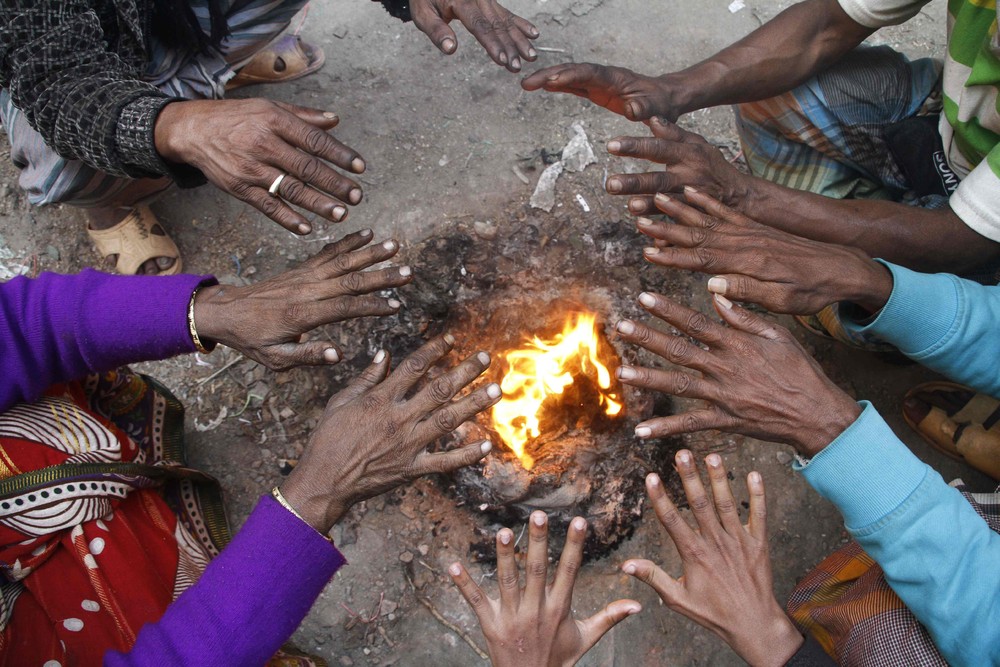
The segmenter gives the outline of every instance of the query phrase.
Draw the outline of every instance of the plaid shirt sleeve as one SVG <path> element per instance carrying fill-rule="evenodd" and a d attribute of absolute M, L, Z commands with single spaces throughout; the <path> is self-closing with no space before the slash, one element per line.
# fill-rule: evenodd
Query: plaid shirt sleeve
<path fill-rule="evenodd" d="M 157 154 L 153 140 L 153 128 L 158 113 L 171 99 L 151 85 L 140 80 L 138 65 L 109 49 L 98 15 L 85 0 L 5 0 L 0 6 L 0 86 L 8 90 L 15 106 L 24 112 L 30 124 L 59 155 L 69 159 L 76 159 L 112 175 L 132 177 L 156 176 L 171 173 L 171 169 Z M 134 52 L 143 53 L 140 16 L 135 4 L 122 2 L 119 18 L 124 18 L 134 30 L 117 36 L 117 40 L 133 40 Z"/>

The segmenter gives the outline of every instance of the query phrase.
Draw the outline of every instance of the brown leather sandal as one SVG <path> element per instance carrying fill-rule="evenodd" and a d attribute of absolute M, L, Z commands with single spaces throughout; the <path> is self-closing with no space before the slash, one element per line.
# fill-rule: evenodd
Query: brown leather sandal
<path fill-rule="evenodd" d="M 977 392 L 970 388 L 951 382 L 928 382 L 920 385 L 908 392 L 904 400 L 903 415 L 905 421 L 933 447 L 950 458 L 964 462 L 995 479 L 1000 480 L 1000 400 Z"/>
<path fill-rule="evenodd" d="M 296 34 L 286 34 L 253 56 L 226 85 L 226 91 L 250 85 L 285 82 L 301 78 L 317 71 L 325 64 L 325 54 L 321 48 L 306 43 Z"/>
<path fill-rule="evenodd" d="M 89 235 L 94 242 L 99 253 L 106 258 L 112 255 L 117 255 L 115 271 L 124 275 L 135 275 L 146 261 L 159 257 L 173 258 L 174 262 L 169 268 L 159 271 L 158 275 L 172 275 L 179 274 L 183 268 L 179 249 L 172 239 L 168 236 L 148 206 L 141 206 L 132 210 L 120 223 L 110 228 L 101 230 L 87 229 Z"/>

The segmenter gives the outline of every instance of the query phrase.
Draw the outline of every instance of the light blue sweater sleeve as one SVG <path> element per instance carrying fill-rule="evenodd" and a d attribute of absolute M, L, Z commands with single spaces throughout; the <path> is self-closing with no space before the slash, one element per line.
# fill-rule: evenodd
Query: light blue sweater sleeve
<path fill-rule="evenodd" d="M 956 381 L 989 395 L 1000 396 L 1000 286 L 985 286 L 947 274 L 923 274 L 879 260 L 893 274 L 894 286 L 890 298 L 875 320 L 865 326 L 842 317 L 845 328 L 851 331 L 874 335 L 894 345 L 908 357 Z"/>
<path fill-rule="evenodd" d="M 837 506 L 850 533 L 884 570 L 887 582 L 930 633 L 940 651 L 952 666 L 1000 665 L 1000 642 L 996 625 L 1000 607 L 1000 539 L 958 491 L 946 484 L 939 474 L 921 461 L 898 439 L 871 404 L 862 401 L 863 412 L 853 424 L 806 465 L 795 465 L 818 492 Z"/>

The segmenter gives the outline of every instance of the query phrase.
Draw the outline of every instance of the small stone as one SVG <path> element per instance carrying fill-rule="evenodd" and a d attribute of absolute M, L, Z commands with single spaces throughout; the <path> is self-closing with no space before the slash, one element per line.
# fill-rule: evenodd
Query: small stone
<path fill-rule="evenodd" d="M 282 420 L 286 420 L 292 417 L 296 414 L 294 410 L 289 407 L 285 407 L 279 412 L 279 416 L 280 416 Z"/>
<path fill-rule="evenodd" d="M 492 221 L 475 221 L 473 224 L 475 234 L 484 240 L 492 240 L 496 238 L 498 231 L 497 227 Z"/>
<path fill-rule="evenodd" d="M 414 560 L 414 556 L 412 552 L 408 551 L 404 551 L 399 555 L 399 560 L 404 563 L 410 563 Z"/>
<path fill-rule="evenodd" d="M 348 33 L 348 27 L 345 25 L 338 25 L 333 28 L 332 33 L 335 37 L 339 39 L 343 39 Z"/>
<path fill-rule="evenodd" d="M 427 556 L 430 550 L 429 545 L 425 544 L 421 544 L 418 546 L 418 550 L 421 556 Z"/>
<path fill-rule="evenodd" d="M 399 605 L 394 601 L 386 599 L 381 602 L 381 611 L 382 615 L 387 615 L 391 614 L 397 610 Z"/>
<path fill-rule="evenodd" d="M 355 663 L 349 656 L 344 656 L 339 659 L 339 664 L 345 667 L 352 667 Z"/>
<path fill-rule="evenodd" d="M 777 460 L 780 464 L 785 465 L 789 464 L 792 460 L 793 457 L 785 451 L 778 451 L 776 455 Z"/>

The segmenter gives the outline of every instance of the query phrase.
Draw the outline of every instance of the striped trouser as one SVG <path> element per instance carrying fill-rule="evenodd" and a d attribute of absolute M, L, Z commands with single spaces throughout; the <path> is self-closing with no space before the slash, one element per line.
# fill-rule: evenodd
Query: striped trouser
<path fill-rule="evenodd" d="M 171 186 L 170 179 L 132 179 L 108 175 L 79 161 L 59 157 L 30 125 L 22 112 L 14 106 L 7 90 L 0 90 L 0 120 L 7 132 L 11 146 L 11 159 L 19 171 L 19 183 L 33 205 L 64 203 L 81 207 L 129 206 L 150 200 Z M 222 99 L 226 82 L 233 76 L 234 70 L 284 31 L 295 15 L 309 0 L 250 0 L 226 15 L 230 34 L 218 48 L 209 53 L 182 52 L 168 48 L 151 36 L 151 58 L 142 77 L 170 96 L 190 99 Z M 209 26 L 208 8 L 205 0 L 189 0 L 207 34 Z"/>

